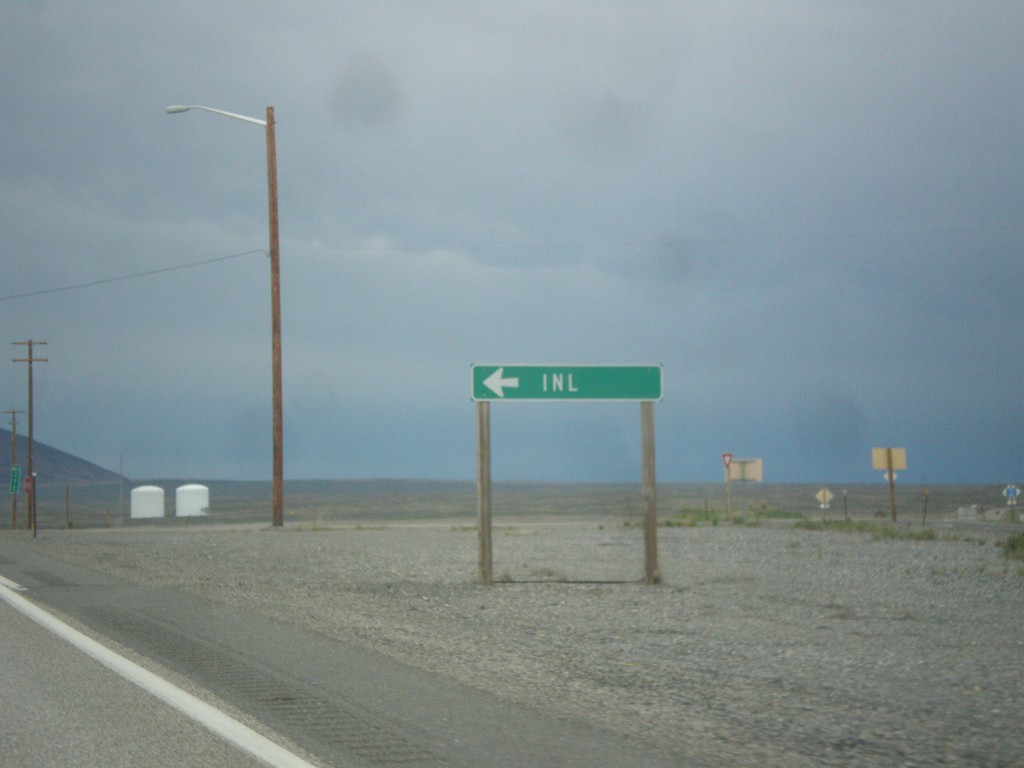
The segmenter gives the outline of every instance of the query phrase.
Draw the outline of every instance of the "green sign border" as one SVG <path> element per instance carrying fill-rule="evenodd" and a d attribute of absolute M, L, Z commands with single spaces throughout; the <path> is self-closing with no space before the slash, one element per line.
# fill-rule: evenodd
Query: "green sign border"
<path fill-rule="evenodd" d="M 471 400 L 476 401 L 541 401 L 545 402 L 658 401 L 663 400 L 663 365 L 598 365 L 472 364 L 471 369 Z M 497 392 L 484 382 L 493 378 Z"/>

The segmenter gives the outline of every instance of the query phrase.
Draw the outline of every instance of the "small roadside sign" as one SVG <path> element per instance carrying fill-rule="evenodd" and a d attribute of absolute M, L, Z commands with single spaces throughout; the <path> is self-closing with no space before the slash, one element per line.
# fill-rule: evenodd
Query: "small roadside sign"
<path fill-rule="evenodd" d="M 907 469 L 906 449 L 902 448 L 872 448 L 872 468 L 878 470 L 903 470 Z"/>
<path fill-rule="evenodd" d="M 906 450 L 902 448 L 872 448 L 872 468 L 878 470 L 885 470 L 884 476 L 889 485 L 892 516 L 892 521 L 896 522 L 896 510 L 895 481 L 897 477 L 895 470 L 907 470 Z"/>
<path fill-rule="evenodd" d="M 1018 499 L 1020 495 L 1020 490 L 1015 484 L 1009 484 L 1003 491 L 1003 495 L 1006 499 L 1009 506 L 1014 506 L 1018 503 Z"/>
<path fill-rule="evenodd" d="M 732 480 L 763 482 L 763 459 L 746 459 L 730 457 L 727 468 L 728 478 Z"/>
<path fill-rule="evenodd" d="M 831 500 L 834 498 L 834 494 L 826 488 L 822 488 L 816 495 L 816 499 L 818 500 L 821 509 L 829 509 Z"/>
<path fill-rule="evenodd" d="M 727 471 L 732 461 L 733 455 L 731 452 L 724 452 L 721 456 L 724 467 Z"/>
<path fill-rule="evenodd" d="M 12 466 L 10 480 L 10 494 L 18 494 L 21 475 L 21 466 L 16 464 Z"/>

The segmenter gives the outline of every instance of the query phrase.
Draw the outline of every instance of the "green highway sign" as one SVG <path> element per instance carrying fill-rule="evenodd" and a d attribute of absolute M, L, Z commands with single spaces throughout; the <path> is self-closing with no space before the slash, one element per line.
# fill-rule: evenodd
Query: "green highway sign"
<path fill-rule="evenodd" d="M 10 480 L 10 494 L 18 494 L 21 474 L 21 469 L 19 465 L 12 465 Z"/>
<path fill-rule="evenodd" d="M 619 400 L 636 401 L 662 400 L 662 366 L 648 366 L 530 365 L 492 365 L 475 364 L 471 367 L 472 389 L 472 401 L 508 400 L 554 400 L 599 401 Z"/>

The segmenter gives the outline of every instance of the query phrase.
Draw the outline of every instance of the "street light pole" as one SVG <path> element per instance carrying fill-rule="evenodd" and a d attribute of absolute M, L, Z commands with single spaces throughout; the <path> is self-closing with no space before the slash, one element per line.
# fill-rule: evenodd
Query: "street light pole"
<path fill-rule="evenodd" d="M 283 527 L 283 413 L 280 296 L 280 274 L 276 153 L 274 109 L 271 105 L 266 108 L 266 119 L 262 120 L 226 111 L 198 105 L 180 105 L 166 107 L 167 114 L 174 114 L 196 109 L 206 111 L 263 126 L 266 132 L 269 223 L 269 245 L 271 268 L 272 355 L 273 401 L 273 463 L 272 526 Z"/>
<path fill-rule="evenodd" d="M 274 108 L 268 105 L 266 112 L 267 161 L 269 222 L 269 239 L 271 270 L 272 336 L 273 417 L 273 526 L 283 526 L 283 416 L 280 294 L 280 274 L 276 153 Z"/>

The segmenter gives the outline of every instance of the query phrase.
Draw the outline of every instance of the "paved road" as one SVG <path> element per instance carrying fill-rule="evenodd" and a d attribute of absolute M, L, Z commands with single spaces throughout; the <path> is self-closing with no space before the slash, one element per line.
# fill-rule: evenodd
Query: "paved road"
<path fill-rule="evenodd" d="M 23 536 L 0 539 L 0 575 L 26 586 L 28 599 L 61 612 L 201 686 L 331 766 L 463 766 L 475 768 L 555 765 L 579 768 L 685 766 L 679 756 L 653 751 L 640 741 L 625 739 L 594 727 L 516 705 L 433 674 L 405 666 L 367 650 L 221 606 L 211 605 L 171 589 L 134 585 L 40 556 Z M 0 723 L 6 767 L 71 764 L 35 761 L 34 743 L 47 739 L 73 744 L 100 741 L 92 736 L 103 723 L 118 719 L 138 725 L 170 719 L 156 711 L 145 715 L 141 706 L 106 699 L 107 695 L 143 695 L 124 690 L 126 684 L 88 679 L 73 681 L 83 713 L 75 709 L 73 724 L 56 717 L 21 733 Z M 70 687 L 61 676 L 84 665 L 62 649 L 58 656 L 69 656 L 58 668 L 44 660 L 61 641 L 47 638 L 47 652 L 22 670 L 19 652 L 0 654 L 0 682 L 18 679 L 4 690 L 32 688 L 41 701 Z M 18 619 L 6 630 L 6 610 L 3 643 L 23 647 L 37 644 L 25 635 L 41 633 Z M 83 765 L 157 765 L 132 756 L 114 754 L 104 758 L 71 761 Z M 248 765 L 244 758 L 233 756 L 236 762 L 215 763 L 204 756 L 202 765 Z M 88 673 L 105 680 L 110 674 L 93 668 Z M 174 765 L 190 765 L 174 753 Z M 8 762 L 8 754 L 18 754 L 20 761 Z M 6 710 L 8 694 L 0 694 Z"/>
<path fill-rule="evenodd" d="M 0 601 L 0 764 L 8 768 L 53 768 L 72 765 L 162 767 L 170 764 L 198 768 L 251 768 L 263 763 L 232 746 L 192 720 L 95 661 L 28 618 L 4 601 Z"/>

